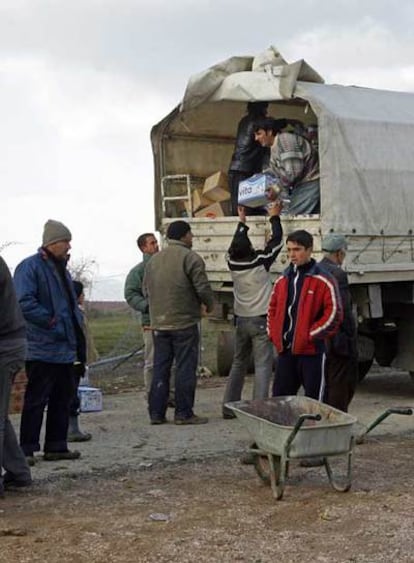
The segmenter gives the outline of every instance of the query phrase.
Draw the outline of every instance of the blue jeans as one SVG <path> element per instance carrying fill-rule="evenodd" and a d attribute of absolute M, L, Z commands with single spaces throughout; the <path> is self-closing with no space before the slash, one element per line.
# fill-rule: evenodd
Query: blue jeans
<path fill-rule="evenodd" d="M 237 317 L 236 323 L 234 357 L 232 365 L 228 379 L 223 402 L 237 401 L 241 399 L 243 385 L 251 353 L 253 352 L 254 365 L 255 369 L 253 396 L 254 399 L 261 399 L 269 397 L 269 387 L 272 374 L 273 356 L 273 346 L 267 335 L 266 317 L 262 316 L 257 317 Z"/>
<path fill-rule="evenodd" d="M 24 365 L 24 360 L 26 349 L 26 340 L 17 340 L 3 341 L 0 357 L 0 474 L 3 467 L 13 478 L 24 481 L 28 481 L 31 479 L 30 470 L 23 453 L 18 443 L 14 429 L 9 419 L 8 414 L 11 390 L 12 383 L 16 374 Z M 0 493 L 3 489 L 3 484 L 2 477 L 0 477 Z"/>
<path fill-rule="evenodd" d="M 20 442 L 25 455 L 30 456 L 36 451 L 40 450 L 39 440 L 45 407 L 47 406 L 46 431 L 45 435 L 44 452 L 57 452 L 67 450 L 67 437 L 70 406 L 74 392 L 74 385 L 73 364 L 50 363 L 38 361 L 26 361 L 26 370 L 28 381 L 21 420 L 20 435 Z"/>
<path fill-rule="evenodd" d="M 193 411 L 196 383 L 196 373 L 198 361 L 199 328 L 196 324 L 188 328 L 176 330 L 155 330 L 153 334 L 154 338 L 154 356 L 153 377 L 149 397 L 149 412 L 151 420 L 161 420 L 165 418 L 169 394 L 171 369 L 174 359 L 176 368 L 175 375 L 175 419 L 185 419 L 193 417 Z"/>

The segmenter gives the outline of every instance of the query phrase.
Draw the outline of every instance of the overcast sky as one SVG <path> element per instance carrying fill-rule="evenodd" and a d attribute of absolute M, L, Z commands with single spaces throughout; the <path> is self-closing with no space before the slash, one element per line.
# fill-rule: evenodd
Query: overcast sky
<path fill-rule="evenodd" d="M 414 3 L 410 0 L 301 0 L 297 2 L 277 0 L 0 0 L 0 182 L 2 197 L 0 244 L 13 243 L 1 252 L 11 268 L 40 246 L 43 224 L 50 218 L 63 221 L 73 232 L 72 255 L 74 260 L 93 259 L 98 265 L 95 283 L 95 298 L 122 298 L 122 285 L 127 272 L 140 258 L 135 243 L 137 234 L 153 229 L 153 169 L 149 134 L 151 127 L 168 113 L 181 99 L 189 76 L 234 55 L 253 55 L 274 44 L 290 63 L 303 57 L 329 82 L 414 91 Z"/>

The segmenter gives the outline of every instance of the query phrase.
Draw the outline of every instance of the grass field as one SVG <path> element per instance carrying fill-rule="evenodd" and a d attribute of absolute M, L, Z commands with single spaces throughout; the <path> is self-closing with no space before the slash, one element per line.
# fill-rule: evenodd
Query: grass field
<path fill-rule="evenodd" d="M 135 313 L 127 308 L 120 308 L 119 310 L 97 311 L 92 308 L 89 315 L 89 327 L 93 337 L 95 346 L 101 358 L 121 355 L 129 353 L 143 345 L 142 331 L 139 318 Z M 215 374 L 216 371 L 216 327 L 203 318 L 202 327 L 202 364 Z"/>
<path fill-rule="evenodd" d="M 101 313 L 90 318 L 89 323 L 89 327 L 93 337 L 95 345 L 100 357 L 115 356 L 125 354 L 143 345 L 142 331 L 138 316 L 133 311 L 121 311 L 115 312 Z"/>

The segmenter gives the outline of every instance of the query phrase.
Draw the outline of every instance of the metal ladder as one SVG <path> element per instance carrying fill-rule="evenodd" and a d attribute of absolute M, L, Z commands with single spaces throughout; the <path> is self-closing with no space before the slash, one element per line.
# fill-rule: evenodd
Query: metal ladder
<path fill-rule="evenodd" d="M 164 217 L 166 214 L 166 201 L 188 201 L 188 217 L 193 217 L 192 199 L 191 194 L 192 194 L 191 183 L 191 176 L 188 174 L 178 174 L 176 175 L 171 175 L 163 176 L 161 180 L 161 190 L 162 206 L 162 210 Z M 166 195 L 167 189 L 167 183 L 172 180 L 185 180 L 186 184 L 186 195 L 172 196 Z"/>

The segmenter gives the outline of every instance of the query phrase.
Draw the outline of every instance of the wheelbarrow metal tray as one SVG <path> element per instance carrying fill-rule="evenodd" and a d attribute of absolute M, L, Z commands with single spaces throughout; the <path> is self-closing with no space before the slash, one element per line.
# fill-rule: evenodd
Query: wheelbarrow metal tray
<path fill-rule="evenodd" d="M 306 420 L 294 438 L 289 450 L 289 458 L 295 458 L 336 455 L 349 452 L 353 428 L 356 418 L 350 415 L 311 398 L 298 396 L 283 396 L 259 400 L 230 402 L 226 406 L 234 411 L 240 421 L 249 433 L 259 449 L 272 454 L 281 456 L 288 440 L 300 415 L 305 414 L 318 414 L 322 417 L 320 421 Z"/>

